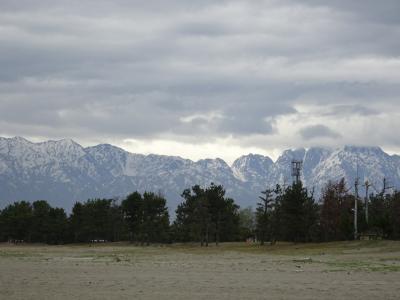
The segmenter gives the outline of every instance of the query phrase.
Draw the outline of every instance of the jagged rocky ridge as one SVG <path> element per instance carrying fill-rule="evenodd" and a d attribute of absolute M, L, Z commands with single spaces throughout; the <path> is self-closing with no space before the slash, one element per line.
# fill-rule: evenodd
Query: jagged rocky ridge
<path fill-rule="evenodd" d="M 350 183 L 354 181 L 357 171 L 362 182 L 367 179 L 373 182 L 377 190 L 381 189 L 383 178 L 387 177 L 394 186 L 400 186 L 400 156 L 388 154 L 378 147 L 357 147 L 347 146 L 336 149 L 318 148 L 287 150 L 274 162 L 268 157 L 252 154 L 240 157 L 230 167 L 221 159 L 206 159 L 195 162 L 190 160 L 172 156 L 133 154 L 111 145 L 104 144 L 85 148 L 71 140 L 67 139 L 37 143 L 33 143 L 21 137 L 0 138 L 0 207 L 17 200 L 28 200 L 47 199 L 51 204 L 63 207 L 69 210 L 75 202 L 97 197 L 123 197 L 134 190 L 160 192 L 166 196 L 170 208 L 174 209 L 181 201 L 180 195 L 183 190 L 195 184 L 207 185 L 212 182 L 224 185 L 228 195 L 234 198 L 241 206 L 256 205 L 260 191 L 277 183 L 291 183 L 290 166 L 292 159 L 304 159 L 303 181 L 307 187 L 315 189 L 315 195 L 319 195 L 322 187 L 330 180 L 338 180 L 343 177 Z"/>

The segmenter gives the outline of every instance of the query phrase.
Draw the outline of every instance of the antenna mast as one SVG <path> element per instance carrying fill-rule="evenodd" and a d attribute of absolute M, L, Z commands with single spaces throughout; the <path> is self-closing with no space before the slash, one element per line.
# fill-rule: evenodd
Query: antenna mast
<path fill-rule="evenodd" d="M 293 183 L 298 184 L 301 182 L 301 173 L 303 165 L 303 161 L 301 160 L 292 160 L 292 171 Z"/>

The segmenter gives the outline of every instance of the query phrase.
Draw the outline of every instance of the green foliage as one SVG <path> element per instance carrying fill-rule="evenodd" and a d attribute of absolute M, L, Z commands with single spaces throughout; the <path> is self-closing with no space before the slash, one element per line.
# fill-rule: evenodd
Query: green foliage
<path fill-rule="evenodd" d="M 165 198 L 160 195 L 157 195 L 153 193 L 145 192 L 142 196 L 140 193 L 136 192 L 127 197 L 121 204 L 125 223 L 128 225 L 130 240 L 148 244 L 157 242 L 158 243 L 167 242 L 169 239 L 169 216 Z"/>
<path fill-rule="evenodd" d="M 41 200 L 31 203 L 23 201 L 10 204 L 0 212 L 0 241 L 18 241 L 54 244 L 73 242 L 108 241 L 128 240 L 142 244 L 174 242 L 196 242 L 208 246 L 210 242 L 242 241 L 251 238 L 257 238 L 263 245 L 266 240 L 274 244 L 276 240 L 296 242 L 354 240 L 354 210 L 355 198 L 346 187 L 344 180 L 336 183 L 329 182 L 323 190 L 321 205 L 316 204 L 313 197 L 300 183 L 284 188 L 278 185 L 273 189 L 263 191 L 255 212 L 250 207 L 240 210 L 232 198 L 226 198 L 223 186 L 212 184 L 205 188 L 196 185 L 182 192 L 183 202 L 176 208 L 176 219 L 170 227 L 165 197 L 149 192 L 142 194 L 135 192 L 126 197 L 120 205 L 113 199 L 97 199 L 75 204 L 69 218 L 63 209 L 51 207 L 46 201 Z M 376 234 L 389 239 L 400 239 L 400 192 L 374 195 L 369 196 L 369 223 L 366 222 L 364 202 L 358 198 L 358 229 L 360 233 Z"/>
<path fill-rule="evenodd" d="M 391 233 L 390 237 L 393 239 L 400 239 L 400 192 L 396 191 L 394 195 L 393 194 L 391 198 L 390 209 L 390 215 Z"/>
<path fill-rule="evenodd" d="M 318 207 L 315 203 L 313 197 L 308 195 L 307 189 L 304 188 L 301 182 L 293 184 L 286 189 L 283 194 L 280 203 L 280 214 L 281 224 L 280 222 L 282 239 L 287 241 L 300 242 L 307 242 L 312 241 L 316 231 L 318 216 Z"/>
<path fill-rule="evenodd" d="M 157 195 L 153 193 L 145 192 L 143 196 L 143 217 L 141 229 L 142 240 L 145 240 L 147 244 L 156 242 L 160 243 L 168 241 L 169 227 L 169 215 L 168 210 L 166 206 L 166 199 L 160 195 Z"/>
<path fill-rule="evenodd" d="M 47 202 L 43 200 L 33 202 L 32 207 L 33 208 L 32 215 L 32 220 L 31 227 L 32 231 L 31 238 L 31 242 L 40 242 L 47 241 L 47 236 L 50 230 L 49 218 L 49 214 L 51 207 Z"/>
<path fill-rule="evenodd" d="M 385 238 L 392 239 L 400 240 L 400 192 L 396 190 L 393 194 L 389 194 L 385 195 L 381 194 L 370 196 L 369 212 L 370 228 L 375 231 L 381 233 Z"/>
<path fill-rule="evenodd" d="M 207 246 L 212 239 L 217 244 L 221 241 L 232 241 L 237 239 L 239 234 L 239 216 L 238 211 L 239 207 L 235 204 L 233 199 L 225 198 L 225 191 L 221 185 L 214 185 L 213 182 L 210 186 L 204 189 L 197 185 L 193 186 L 191 190 L 187 189 L 182 193 L 184 202 L 179 205 L 176 211 L 176 219 L 173 225 L 172 230 L 174 234 L 174 240 L 184 242 L 193 241 L 197 241 Z"/>
<path fill-rule="evenodd" d="M 31 236 L 32 214 L 32 206 L 30 203 L 23 201 L 19 202 L 16 202 L 7 206 L 1 213 L 1 235 L 3 240 L 16 240 L 31 241 Z"/>
<path fill-rule="evenodd" d="M 321 221 L 322 239 L 325 241 L 350 240 L 354 239 L 354 213 L 355 197 L 349 193 L 349 189 L 345 186 L 344 178 L 340 182 L 336 183 L 329 182 L 326 186 L 323 192 L 320 223 Z M 357 219 L 358 221 L 358 233 L 371 234 L 388 238 L 395 238 L 393 232 L 395 223 L 398 218 L 392 218 L 396 201 L 396 193 L 392 195 L 385 195 L 381 194 L 369 196 L 368 209 L 369 222 L 367 225 L 365 214 L 365 199 L 357 199 L 358 211 Z"/>
<path fill-rule="evenodd" d="M 256 223 L 255 214 L 252 208 L 248 207 L 243 209 L 239 210 L 239 240 L 243 241 L 249 239 L 249 238 L 253 239 L 255 238 L 256 230 Z"/>
<path fill-rule="evenodd" d="M 122 224 L 122 216 L 121 211 L 113 200 L 109 199 L 95 199 L 93 200 L 89 200 L 82 204 L 78 202 L 74 205 L 70 219 L 72 229 L 75 242 L 86 242 L 96 240 L 112 241 L 116 240 L 116 230 L 122 230 L 122 228 L 118 229 L 115 228 L 115 224 Z"/>
<path fill-rule="evenodd" d="M 270 240 L 272 243 L 275 239 L 272 228 L 273 228 L 273 211 L 276 206 L 274 202 L 276 198 L 273 190 L 268 189 L 262 192 L 263 196 L 259 197 L 261 201 L 257 205 L 256 214 L 257 236 L 263 246 L 266 240 Z"/>
<path fill-rule="evenodd" d="M 129 229 L 129 236 L 131 241 L 134 241 L 136 238 L 135 234 L 139 235 L 140 228 L 143 218 L 143 199 L 141 194 L 137 192 L 133 192 L 135 193 L 130 194 L 126 199 L 122 201 L 121 205 L 123 213 L 124 219 Z"/>
<path fill-rule="evenodd" d="M 6 207 L 0 215 L 0 238 L 4 241 L 19 241 L 41 243 L 55 244 L 64 243 L 67 239 L 67 217 L 65 211 L 60 208 L 53 208 L 44 200 L 36 201 L 31 204 L 25 201 L 17 202 Z"/>
<path fill-rule="evenodd" d="M 377 195 L 373 195 L 370 197 L 369 210 L 369 221 L 370 229 L 383 234 L 388 239 L 392 234 L 391 206 L 391 198 L 389 195 L 385 196 L 382 193 Z"/>
<path fill-rule="evenodd" d="M 308 191 L 303 187 L 301 183 L 298 183 L 283 189 L 278 184 L 275 189 L 268 189 L 262 192 L 263 196 L 258 197 L 262 200 L 258 203 L 256 214 L 257 226 L 257 237 L 263 246 L 265 241 L 270 241 L 272 245 L 278 240 L 297 242 L 315 241 L 319 240 L 320 232 L 320 228 L 318 220 L 318 206 L 315 202 L 312 195 L 308 196 Z"/>
<path fill-rule="evenodd" d="M 341 181 L 337 183 L 329 182 L 326 186 L 323 191 L 321 213 L 321 219 L 322 239 L 325 241 L 350 240 L 354 238 L 354 218 L 353 213 L 354 201 L 354 197 L 348 194 L 348 192 L 343 178 Z"/>
<path fill-rule="evenodd" d="M 48 216 L 48 223 L 49 229 L 46 236 L 46 242 L 49 244 L 62 244 L 69 241 L 68 232 L 68 219 L 64 209 L 60 208 L 50 208 Z"/>

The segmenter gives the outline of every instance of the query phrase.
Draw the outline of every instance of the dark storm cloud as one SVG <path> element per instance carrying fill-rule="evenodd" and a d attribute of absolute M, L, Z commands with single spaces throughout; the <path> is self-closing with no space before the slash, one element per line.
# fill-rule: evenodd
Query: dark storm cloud
<path fill-rule="evenodd" d="M 279 122 L 284 118 L 299 114 L 298 106 L 312 107 L 322 119 L 354 114 L 365 117 L 388 113 L 389 119 L 398 100 L 400 33 L 398 1 L 316 1 L 185 1 L 181 0 L 163 1 L 13 1 L 5 0 L 0 2 L 0 114 L 1 134 L 59 137 L 70 136 L 82 139 L 92 136 L 147 139 L 166 136 L 181 140 L 187 138 L 201 140 L 231 136 L 239 138 L 255 135 L 273 136 L 280 135 Z M 322 135 L 333 138 L 335 129 L 314 126 L 305 128 L 302 132 L 303 137 L 309 139 Z"/>

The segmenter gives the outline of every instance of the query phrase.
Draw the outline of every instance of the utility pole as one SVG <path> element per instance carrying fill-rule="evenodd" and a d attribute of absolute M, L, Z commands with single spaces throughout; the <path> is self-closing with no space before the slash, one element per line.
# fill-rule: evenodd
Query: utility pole
<path fill-rule="evenodd" d="M 283 186 L 282 184 L 283 191 L 285 191 L 287 186 L 287 181 L 285 177 L 283 179 Z"/>
<path fill-rule="evenodd" d="M 385 177 L 383 180 L 383 183 L 382 196 L 386 196 L 385 195 L 386 190 L 392 189 L 394 187 L 392 186 L 388 186 L 388 181 Z"/>
<path fill-rule="evenodd" d="M 359 192 L 358 194 L 359 180 L 358 175 L 357 173 L 357 177 L 355 181 L 355 194 L 354 211 L 354 239 L 357 240 L 358 238 L 358 204 Z"/>
<path fill-rule="evenodd" d="M 383 178 L 383 185 L 382 196 L 384 196 L 387 189 L 387 179 L 385 178 Z"/>
<path fill-rule="evenodd" d="M 366 192 L 365 199 L 365 217 L 367 225 L 368 225 L 369 221 L 369 214 L 368 210 L 369 200 L 369 187 L 373 186 L 372 185 L 367 179 L 365 182 L 365 188 Z"/>

